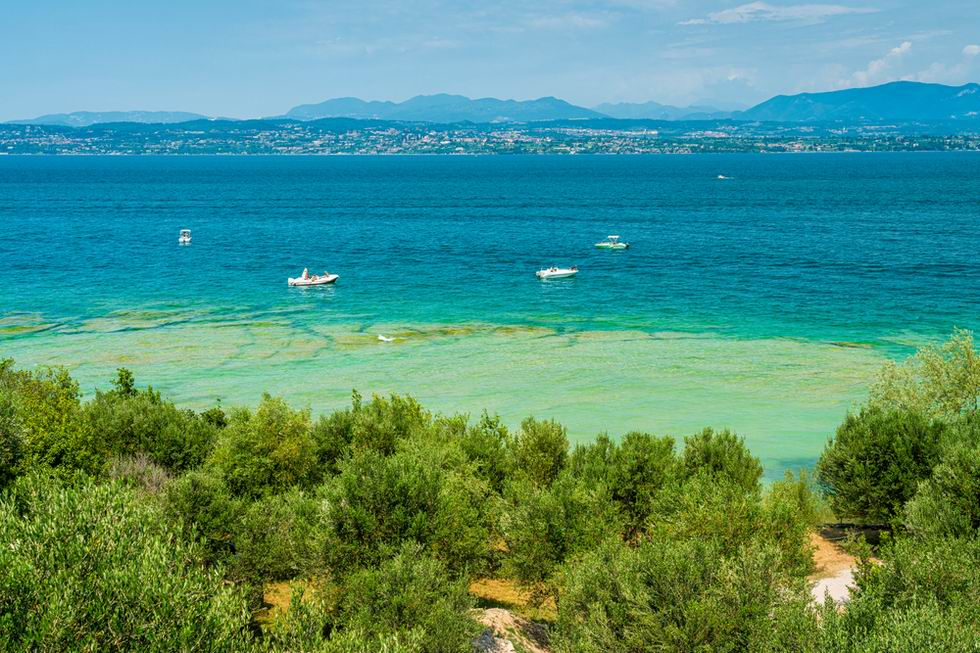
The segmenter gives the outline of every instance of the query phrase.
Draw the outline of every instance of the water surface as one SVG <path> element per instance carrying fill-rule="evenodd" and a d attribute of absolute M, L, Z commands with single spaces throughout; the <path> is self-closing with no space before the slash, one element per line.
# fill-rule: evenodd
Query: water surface
<path fill-rule="evenodd" d="M 88 391 L 105 386 L 121 364 L 184 405 L 200 408 L 215 402 L 254 404 L 265 390 L 321 412 L 347 404 L 351 391 L 412 393 L 434 410 L 475 414 L 487 408 L 515 426 L 527 414 L 560 419 L 576 441 L 636 429 L 683 436 L 707 425 L 733 428 L 747 440 L 773 477 L 789 466 L 811 464 L 834 427 L 857 400 L 881 362 L 947 336 L 953 326 L 980 328 L 980 156 L 967 153 L 788 156 L 743 155 L 618 157 L 404 157 L 0 158 L 0 354 L 23 366 L 66 364 Z M 307 267 L 341 274 L 336 288 L 290 289 L 284 281 Z M 575 279 L 540 282 L 532 273 L 551 264 L 580 266 Z M 590 246 L 612 232 L 634 244 L 628 251 L 600 251 Z M 193 245 L 179 248 L 175 240 L 180 227 L 193 228 Z"/>

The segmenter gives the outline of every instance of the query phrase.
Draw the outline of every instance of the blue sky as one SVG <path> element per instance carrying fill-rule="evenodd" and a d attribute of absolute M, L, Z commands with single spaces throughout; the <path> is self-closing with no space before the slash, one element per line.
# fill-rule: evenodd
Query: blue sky
<path fill-rule="evenodd" d="M 237 117 L 280 114 L 295 105 L 340 96 L 401 100 L 420 93 L 443 92 L 522 99 L 550 95 L 588 106 L 608 101 L 658 101 L 666 103 L 752 104 L 775 94 L 870 85 L 899 78 L 957 84 L 980 79 L 980 5 L 977 0 L 831 0 L 827 2 L 700 0 L 564 0 L 453 2 L 446 0 L 363 0 L 356 2 L 301 0 L 129 0 L 5 0 L 0 15 L 0 121 L 72 110 L 181 110 Z"/>

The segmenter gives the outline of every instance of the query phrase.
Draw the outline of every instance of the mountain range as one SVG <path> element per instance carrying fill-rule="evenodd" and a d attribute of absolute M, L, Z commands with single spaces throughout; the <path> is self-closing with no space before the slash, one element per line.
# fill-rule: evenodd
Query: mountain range
<path fill-rule="evenodd" d="M 789 122 L 838 121 L 862 122 L 882 120 L 918 120 L 931 121 L 977 119 L 980 114 L 980 85 L 974 83 L 957 86 L 900 81 L 873 87 L 848 89 L 831 92 L 776 96 L 738 115 L 738 119 Z"/>
<path fill-rule="evenodd" d="M 675 107 L 654 102 L 606 104 L 587 109 L 550 96 L 524 101 L 489 98 L 472 99 L 459 95 L 442 94 L 417 96 L 403 102 L 367 101 L 351 97 L 332 99 L 321 103 L 300 105 L 275 118 L 303 121 L 331 118 L 442 123 L 522 123 L 555 120 L 592 120 L 612 118 L 622 120 L 724 120 L 788 122 L 842 122 L 865 123 L 872 121 L 943 121 L 980 120 L 980 85 L 974 83 L 957 86 L 901 81 L 871 87 L 792 95 L 779 95 L 744 111 L 726 112 L 707 106 Z M 79 127 L 105 122 L 175 123 L 207 118 L 199 114 L 181 112 L 121 111 L 51 114 L 28 120 L 10 121 L 21 124 L 56 125 Z"/>
<path fill-rule="evenodd" d="M 148 111 L 112 111 L 100 112 L 78 111 L 77 112 L 48 114 L 31 119 L 9 121 L 20 124 L 53 125 L 80 127 L 86 127 L 94 124 L 123 122 L 171 124 L 206 118 L 204 115 L 186 112 Z"/>
<path fill-rule="evenodd" d="M 287 112 L 284 117 L 305 120 L 333 117 L 340 117 L 448 123 L 459 122 L 529 122 L 558 119 L 585 119 L 606 117 L 601 113 L 552 97 L 544 97 L 533 100 L 521 101 L 490 98 L 471 99 L 461 95 L 438 94 L 434 95 L 421 95 L 399 103 L 387 101 L 367 101 L 349 97 L 330 100 L 317 104 L 300 105 Z"/>

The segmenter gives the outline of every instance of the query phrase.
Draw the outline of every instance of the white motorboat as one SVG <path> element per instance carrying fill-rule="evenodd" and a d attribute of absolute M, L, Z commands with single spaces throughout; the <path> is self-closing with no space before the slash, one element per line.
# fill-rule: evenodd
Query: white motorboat
<path fill-rule="evenodd" d="M 191 243 L 191 229 L 181 229 L 179 233 L 178 243 L 182 245 L 187 245 Z"/>
<path fill-rule="evenodd" d="M 630 247 L 629 243 L 627 243 L 620 241 L 620 236 L 616 235 L 607 235 L 607 240 L 595 243 L 595 247 L 598 248 L 614 250 L 626 249 Z"/>
<path fill-rule="evenodd" d="M 288 278 L 288 286 L 303 287 L 327 285 L 336 282 L 340 275 L 325 272 L 321 275 L 310 275 L 308 269 L 304 269 L 302 276 L 295 278 Z"/>
<path fill-rule="evenodd" d="M 561 268 L 553 267 L 537 271 L 536 276 L 540 279 L 554 279 L 572 277 L 578 273 L 578 268 L 574 266 L 570 268 Z"/>

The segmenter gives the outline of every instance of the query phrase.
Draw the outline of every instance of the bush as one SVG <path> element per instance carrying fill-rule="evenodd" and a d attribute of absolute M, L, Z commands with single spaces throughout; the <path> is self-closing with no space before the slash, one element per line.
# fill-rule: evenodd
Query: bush
<path fill-rule="evenodd" d="M 685 439 L 685 445 L 681 461 L 684 476 L 689 477 L 700 474 L 707 474 L 712 477 L 727 480 L 742 488 L 745 492 L 758 491 L 763 470 L 760 461 L 749 452 L 742 439 L 727 430 L 716 432 L 709 427 L 701 432 Z"/>
<path fill-rule="evenodd" d="M 140 391 L 132 387 L 133 380 L 130 376 L 116 380 L 117 389 L 107 392 L 98 392 L 93 400 L 84 405 L 83 415 L 90 433 L 97 434 L 107 457 L 128 456 L 144 453 L 154 462 L 173 472 L 180 472 L 200 465 L 210 453 L 215 438 L 216 428 L 190 411 L 177 409 L 171 402 L 165 401 L 151 388 Z M 119 374 L 124 375 L 128 370 L 122 369 Z"/>
<path fill-rule="evenodd" d="M 612 485 L 613 497 L 622 505 L 627 521 L 627 537 L 635 537 L 643 528 L 655 508 L 657 498 L 663 490 L 676 479 L 678 462 L 674 454 L 674 440 L 668 437 L 659 438 L 643 433 L 632 432 L 625 435 L 620 445 L 612 457 L 613 474 Z"/>
<path fill-rule="evenodd" d="M 795 605 L 797 614 L 808 599 L 803 582 L 791 582 L 779 571 L 778 552 L 767 546 L 742 547 L 732 556 L 726 556 L 710 541 L 692 539 L 667 543 L 650 540 L 633 549 L 618 541 L 609 541 L 570 567 L 562 593 L 554 642 L 556 651 L 572 653 L 626 652 L 655 650 L 667 652 L 756 650 L 778 639 L 773 632 L 782 613 Z"/>
<path fill-rule="evenodd" d="M 232 539 L 242 512 L 241 502 L 233 498 L 222 478 L 196 469 L 173 481 L 167 486 L 163 502 L 165 513 L 173 522 L 182 524 L 187 530 L 190 537 L 202 540 L 207 559 L 213 562 L 226 559 L 234 552 Z"/>
<path fill-rule="evenodd" d="M 281 492 L 294 486 L 310 487 L 317 477 L 315 444 L 310 434 L 310 411 L 294 411 L 280 398 L 274 398 L 265 394 L 254 414 L 246 409 L 232 411 L 227 428 L 222 430 L 209 462 L 224 478 L 230 490 L 236 495 L 254 497 Z"/>
<path fill-rule="evenodd" d="M 393 395 L 388 398 L 376 396 L 368 404 L 361 404 L 359 396 L 355 395 L 350 440 L 351 446 L 357 449 L 370 449 L 386 455 L 394 453 L 398 442 L 409 439 L 430 427 L 432 423 L 432 416 L 413 398 Z"/>
<path fill-rule="evenodd" d="M 95 484 L 87 482 L 71 488 L 33 475 L 18 480 L 0 504 L 0 580 L 0 650 L 213 651 L 240 651 L 246 646 L 249 615 L 242 596 L 222 583 L 220 570 L 206 571 L 199 565 L 200 549 L 184 540 L 156 508 L 139 500 L 138 495 L 117 483 Z"/>
<path fill-rule="evenodd" d="M 467 459 L 473 463 L 477 475 L 482 479 L 498 494 L 502 491 L 507 472 L 507 450 L 510 438 L 507 428 L 503 425 L 498 417 L 491 417 L 484 412 L 479 422 L 475 425 L 465 428 L 460 438 L 460 446 Z"/>
<path fill-rule="evenodd" d="M 919 484 L 916 494 L 905 506 L 903 512 L 905 526 L 915 534 L 928 537 L 941 536 L 978 536 L 980 528 L 980 414 L 955 423 L 942 450 L 940 462 L 933 470 L 930 477 Z"/>
<path fill-rule="evenodd" d="M 972 334 L 966 330 L 956 329 L 949 340 L 939 347 L 932 346 L 921 349 L 903 364 L 887 363 L 870 389 L 868 405 L 886 412 L 892 411 L 913 412 L 923 414 L 929 418 L 954 419 L 964 412 L 977 413 L 980 396 L 980 356 L 975 347 Z"/>
<path fill-rule="evenodd" d="M 394 636 L 410 640 L 417 636 L 419 650 L 429 653 L 469 652 L 471 643 L 480 630 L 467 613 L 472 606 L 465 582 L 453 579 L 445 565 L 427 555 L 419 546 L 406 543 L 393 558 L 384 562 L 377 569 L 365 569 L 353 575 L 343 586 L 339 601 L 339 623 L 342 629 L 369 632 L 373 637 Z"/>
<path fill-rule="evenodd" d="M 900 513 L 904 505 L 915 493 L 919 482 L 929 477 L 939 457 L 941 439 L 945 429 L 943 424 L 930 421 L 920 413 L 895 411 L 887 412 L 872 408 L 863 410 L 857 415 L 849 415 L 825 448 L 817 464 L 817 478 L 838 517 L 850 517 L 875 522 L 887 522 Z"/>
<path fill-rule="evenodd" d="M 24 437 L 24 430 L 19 418 L 13 399 L 9 391 L 0 390 L 0 490 L 15 479 L 20 470 L 25 448 Z"/>
<path fill-rule="evenodd" d="M 340 474 L 329 481 L 321 491 L 326 503 L 328 532 L 325 550 L 329 564 L 336 574 L 344 575 L 356 569 L 374 565 L 398 551 L 404 542 L 417 543 L 439 558 L 456 574 L 479 568 L 489 553 L 489 533 L 483 508 L 487 489 L 476 477 L 443 469 L 438 460 L 439 452 L 426 449 L 402 451 L 386 457 L 371 449 L 364 449 L 342 462 Z"/>
<path fill-rule="evenodd" d="M 293 490 L 284 494 L 263 498 L 249 505 L 237 527 L 234 540 L 236 552 L 234 570 L 237 576 L 253 582 L 285 580 L 307 576 L 315 571 L 317 558 L 316 549 L 317 533 L 322 527 L 322 518 L 319 502 L 298 490 Z"/>
<path fill-rule="evenodd" d="M 563 564 L 575 555 L 585 553 L 609 537 L 617 537 L 622 530 L 622 521 L 607 488 L 581 482 L 565 470 L 550 487 L 542 488 L 524 478 L 514 481 L 505 492 L 505 505 L 501 520 L 500 531 L 506 545 L 503 570 L 529 591 L 533 600 L 539 603 L 548 597 L 557 598 L 556 577 Z"/>
<path fill-rule="evenodd" d="M 19 450 L 16 474 L 21 474 L 39 466 L 51 469 L 61 469 L 66 475 L 78 469 L 95 474 L 104 473 L 108 458 L 100 443 L 86 429 L 81 417 L 79 387 L 64 368 L 42 368 L 34 372 L 14 370 L 12 360 L 0 360 L 0 395 L 5 397 L 7 421 L 7 447 L 16 446 Z"/>
<path fill-rule="evenodd" d="M 980 593 L 980 541 L 973 539 L 922 539 L 900 538 L 882 547 L 883 565 L 864 560 L 856 576 L 857 588 L 842 615 L 831 609 L 824 612 L 823 649 L 827 651 L 893 651 L 897 653 L 911 653 L 926 650 L 958 652 L 976 651 L 976 644 L 980 639 L 980 605 L 976 598 Z"/>
<path fill-rule="evenodd" d="M 525 475 L 533 482 L 540 486 L 547 486 L 555 479 L 566 464 L 569 446 L 565 429 L 555 421 L 538 421 L 532 418 L 527 418 L 522 422 L 520 430 L 510 444 L 511 469 L 516 473 Z"/>

